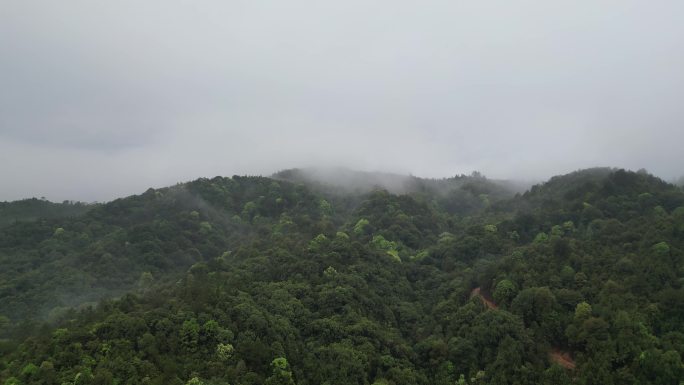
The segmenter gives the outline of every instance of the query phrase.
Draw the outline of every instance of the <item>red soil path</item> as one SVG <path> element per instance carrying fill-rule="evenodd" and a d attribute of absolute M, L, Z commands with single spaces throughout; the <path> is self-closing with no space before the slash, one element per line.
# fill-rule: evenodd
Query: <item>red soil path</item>
<path fill-rule="evenodd" d="M 493 302 L 494 301 L 482 292 L 480 287 L 476 287 L 478 288 L 475 288 L 471 291 L 470 298 L 476 297 L 480 298 L 487 308 L 492 309 L 496 309 L 499 307 Z"/>
<path fill-rule="evenodd" d="M 570 353 L 561 350 L 557 348 L 553 348 L 549 353 L 549 359 L 554 362 L 567 369 L 571 370 L 576 368 L 575 362 L 572 358 Z M 488 309 L 497 309 L 498 307 L 489 296 L 482 292 L 480 287 L 477 287 L 472 290 L 470 294 L 470 298 L 477 297 L 483 302 Z"/>
<path fill-rule="evenodd" d="M 555 348 L 549 353 L 550 360 L 554 362 L 567 369 L 575 369 L 576 365 L 569 352 L 564 352 L 559 349 Z"/>

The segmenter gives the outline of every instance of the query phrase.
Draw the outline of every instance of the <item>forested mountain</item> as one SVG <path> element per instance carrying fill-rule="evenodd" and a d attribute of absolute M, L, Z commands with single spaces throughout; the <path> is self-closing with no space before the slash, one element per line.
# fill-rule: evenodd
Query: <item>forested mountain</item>
<path fill-rule="evenodd" d="M 54 216 L 8 224 L 0 229 L 0 384 L 378 384 L 681 384 L 684 374 L 684 191 L 646 173 L 612 169 L 589 169 L 554 178 L 521 194 L 512 184 L 489 180 L 477 174 L 437 180 L 350 172 L 325 179 L 312 177 L 306 170 L 286 170 L 273 176 L 201 179 L 94 206 L 78 216 Z"/>

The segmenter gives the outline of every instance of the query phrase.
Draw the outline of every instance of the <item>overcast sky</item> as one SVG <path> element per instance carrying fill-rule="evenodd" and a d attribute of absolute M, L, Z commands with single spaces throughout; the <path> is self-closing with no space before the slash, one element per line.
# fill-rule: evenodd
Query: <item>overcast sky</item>
<path fill-rule="evenodd" d="M 53 200 L 106 200 L 204 176 L 271 173 L 284 168 L 318 165 L 337 166 L 439 177 L 479 170 L 489 177 L 540 179 L 590 166 L 642 167 L 668 180 L 684 173 L 684 1 L 547 1 L 457 1 L 334 1 L 72 0 L 62 1 L 2 0 L 0 4 L 0 201 L 41 195 Z"/>

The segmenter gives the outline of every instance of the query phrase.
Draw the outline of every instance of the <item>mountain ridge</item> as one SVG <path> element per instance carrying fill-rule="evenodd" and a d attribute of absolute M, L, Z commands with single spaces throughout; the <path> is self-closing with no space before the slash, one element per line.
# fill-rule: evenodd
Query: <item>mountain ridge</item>
<path fill-rule="evenodd" d="M 614 169 L 591 169 L 556 177 L 521 194 L 506 190 L 478 175 L 458 177 L 456 182 L 413 179 L 407 194 L 395 194 L 383 188 L 345 192 L 316 183 L 259 177 L 203 178 L 94 206 L 81 216 L 16 223 L 0 229 L 0 321 L 5 325 L 0 346 L 0 379 L 7 381 L 99 383 L 192 383 L 277 383 L 287 377 L 299 384 L 330 383 L 356 384 L 455 383 L 462 374 L 466 383 L 571 383 L 576 376 L 586 383 L 606 383 L 628 379 L 673 385 L 680 374 L 684 328 L 679 300 L 684 294 L 684 192 L 648 174 Z M 571 352 L 576 362 L 575 369 L 555 365 L 552 352 Z M 496 309 L 469 298 L 476 287 L 491 295 Z"/>

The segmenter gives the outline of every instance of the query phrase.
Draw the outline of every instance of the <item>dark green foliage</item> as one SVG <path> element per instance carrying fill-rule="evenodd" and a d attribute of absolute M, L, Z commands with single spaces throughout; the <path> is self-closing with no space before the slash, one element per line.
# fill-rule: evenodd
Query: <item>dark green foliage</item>
<path fill-rule="evenodd" d="M 598 168 L 558 177 L 519 196 L 478 175 L 435 181 L 408 178 L 401 192 L 369 189 L 338 191 L 310 181 L 293 171 L 279 173 L 279 179 L 246 177 L 204 179 L 98 205 L 79 217 L 43 219 L 12 224 L 0 230 L 0 366 L 0 384 L 345 384 L 679 384 L 684 375 L 684 192 L 647 174 Z"/>
<path fill-rule="evenodd" d="M 76 217 L 81 215 L 97 205 L 78 202 L 65 201 L 62 203 L 56 203 L 50 202 L 44 199 L 31 198 L 12 202 L 0 202 L 0 228 L 19 222 L 30 222 L 39 220 Z"/>

